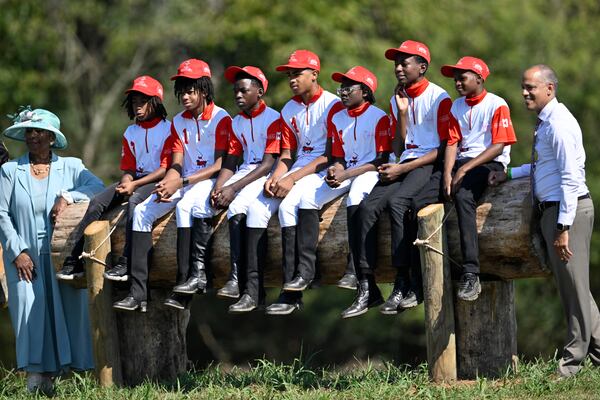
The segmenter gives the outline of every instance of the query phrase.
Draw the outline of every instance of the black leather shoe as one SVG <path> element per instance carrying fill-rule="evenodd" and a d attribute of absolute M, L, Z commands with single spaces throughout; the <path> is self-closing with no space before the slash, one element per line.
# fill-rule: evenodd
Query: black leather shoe
<path fill-rule="evenodd" d="M 457 295 L 461 300 L 466 301 L 475 301 L 478 297 L 481 292 L 481 287 L 478 275 L 474 273 L 464 273 L 461 277 L 458 286 L 458 291 Z"/>
<path fill-rule="evenodd" d="M 189 295 L 183 295 L 176 293 L 171 293 L 171 295 L 162 303 L 166 306 L 181 310 L 188 308 L 191 299 Z"/>
<path fill-rule="evenodd" d="M 103 274 L 104 278 L 113 281 L 127 281 L 129 277 L 127 273 L 128 271 L 128 265 L 127 267 L 128 262 L 127 257 L 121 256 L 118 260 L 114 267 L 107 271 Z"/>
<path fill-rule="evenodd" d="M 302 292 L 288 292 L 282 291 L 279 296 L 275 303 L 272 304 L 266 308 L 265 313 L 268 315 L 288 315 L 292 313 L 296 310 L 301 310 L 303 306 L 302 297 Z"/>
<path fill-rule="evenodd" d="M 236 278 L 236 280 L 230 279 L 225 284 L 222 288 L 217 291 L 217 297 L 238 299 L 240 296 L 238 281 Z"/>
<path fill-rule="evenodd" d="M 229 307 L 228 312 L 234 314 L 239 313 L 243 313 L 252 311 L 258 308 L 258 304 L 249 294 L 243 294 L 239 301 L 233 304 Z"/>
<path fill-rule="evenodd" d="M 358 293 L 352 305 L 341 313 L 342 318 L 349 318 L 361 315 L 367 312 L 369 308 L 377 306 L 383 303 L 383 299 L 372 275 L 367 279 L 361 279 L 359 282 Z"/>
<path fill-rule="evenodd" d="M 182 294 L 186 294 L 205 293 L 207 280 L 206 275 L 204 270 L 199 270 L 197 276 L 190 277 L 184 284 L 178 285 L 173 288 L 173 292 Z"/>
<path fill-rule="evenodd" d="M 113 304 L 113 308 L 121 310 L 130 311 L 134 311 L 139 309 L 140 312 L 145 313 L 147 310 L 147 301 L 138 301 L 131 296 L 127 296 L 124 300 L 118 301 Z"/>
<path fill-rule="evenodd" d="M 305 280 L 302 276 L 298 275 L 290 282 L 284 284 L 283 289 L 285 291 L 304 291 L 311 284 L 312 280 Z"/>
<path fill-rule="evenodd" d="M 341 279 L 337 282 L 337 287 L 345 289 L 354 290 L 358 289 L 357 288 L 358 282 L 357 278 L 355 274 L 345 273 Z"/>
<path fill-rule="evenodd" d="M 71 256 L 67 256 L 63 264 L 63 268 L 58 272 L 56 274 L 56 278 L 60 280 L 72 280 L 76 278 L 80 278 L 84 276 L 84 264 L 83 260 L 76 257 Z"/>
<path fill-rule="evenodd" d="M 415 307 L 423 301 L 422 299 L 422 295 L 419 295 L 412 290 L 409 290 L 403 297 L 400 301 L 399 303 L 399 307 L 403 309 L 407 309 Z"/>
<path fill-rule="evenodd" d="M 395 288 L 392 292 L 385 303 L 380 307 L 380 312 L 385 315 L 395 315 L 402 311 L 399 306 L 400 302 L 403 300 L 403 296 L 402 292 L 400 288 Z"/>

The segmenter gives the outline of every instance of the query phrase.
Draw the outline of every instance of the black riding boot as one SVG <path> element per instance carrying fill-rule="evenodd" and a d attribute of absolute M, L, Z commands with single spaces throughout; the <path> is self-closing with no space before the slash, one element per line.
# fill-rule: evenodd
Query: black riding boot
<path fill-rule="evenodd" d="M 139 308 L 142 312 L 146 312 L 146 307 L 148 295 L 148 291 L 147 287 L 151 253 L 152 253 L 152 232 L 140 232 L 132 231 L 132 241 L 131 280 L 131 285 L 129 295 L 124 299 L 113 304 L 114 308 L 126 310 L 134 310 Z"/>
<path fill-rule="evenodd" d="M 309 286 L 315 277 L 319 228 L 319 210 L 309 209 L 298 209 L 297 239 L 298 253 L 298 267 L 296 275 L 292 281 L 284 284 L 283 289 L 286 291 L 303 291 Z"/>
<path fill-rule="evenodd" d="M 264 303 L 265 296 L 264 283 L 264 272 L 267 250 L 267 229 L 263 228 L 247 228 L 247 276 L 246 287 L 243 295 L 238 302 L 229 307 L 229 313 L 240 313 L 252 311 Z"/>
<path fill-rule="evenodd" d="M 245 253 L 246 214 L 237 214 L 228 219 L 228 223 L 230 238 L 230 256 L 231 268 L 228 280 L 222 288 L 217 291 L 217 296 L 221 297 L 237 299 L 243 291 L 245 286 L 246 273 L 245 266 Z"/>
<path fill-rule="evenodd" d="M 208 247 L 213 231 L 211 218 L 193 218 L 191 241 L 190 264 L 187 280 L 182 284 L 178 285 L 173 288 L 173 292 L 184 294 L 205 293 L 207 285 L 206 263 Z"/>
<path fill-rule="evenodd" d="M 373 274 L 360 277 L 357 295 L 352 305 L 341 313 L 342 318 L 349 318 L 361 315 L 367 312 L 369 308 L 374 307 L 383 303 L 383 298 L 377 286 Z"/>

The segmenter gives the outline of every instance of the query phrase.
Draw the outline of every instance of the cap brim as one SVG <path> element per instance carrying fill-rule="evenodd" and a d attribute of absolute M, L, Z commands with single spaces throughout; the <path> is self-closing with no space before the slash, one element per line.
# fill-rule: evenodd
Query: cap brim
<path fill-rule="evenodd" d="M 390 60 L 395 61 L 395 59 L 398 53 L 402 53 L 402 52 L 395 48 L 391 48 L 385 51 L 385 57 Z"/>
<path fill-rule="evenodd" d="M 461 68 L 457 68 L 456 65 L 445 65 L 441 67 L 441 72 L 443 76 L 448 77 L 454 77 L 454 71 L 459 69 Z"/>
<path fill-rule="evenodd" d="M 310 69 L 319 71 L 319 69 L 315 68 L 312 66 L 304 64 L 284 64 L 286 65 L 281 65 L 276 67 L 275 69 L 280 72 L 285 71 L 292 69 Z"/>
<path fill-rule="evenodd" d="M 359 83 L 364 83 L 364 82 L 358 81 L 352 78 L 345 74 L 339 72 L 333 73 L 331 77 L 334 81 L 342 83 L 343 79 L 347 79 L 353 82 Z M 366 84 L 366 83 L 364 84 L 368 86 L 370 86 Z"/>
<path fill-rule="evenodd" d="M 4 136 L 11 139 L 19 141 L 25 142 L 25 130 L 28 128 L 35 128 L 47 130 L 53 132 L 55 135 L 55 141 L 51 148 L 56 149 L 64 149 L 68 147 L 68 142 L 64 134 L 59 130 L 49 125 L 31 121 L 28 121 L 16 124 L 9 127 L 4 131 Z"/>
<path fill-rule="evenodd" d="M 175 80 L 180 77 L 184 78 L 193 79 L 198 79 L 204 77 L 212 78 L 211 77 L 210 75 L 203 74 L 196 76 L 197 75 L 178 74 L 171 77 L 170 80 Z"/>
<path fill-rule="evenodd" d="M 131 92 L 138 92 L 148 96 L 153 97 L 155 96 L 162 100 L 162 96 L 158 95 L 153 93 L 148 90 L 146 91 L 138 89 L 137 89 L 132 88 L 128 89 L 123 93 L 127 94 Z"/>
<path fill-rule="evenodd" d="M 245 72 L 241 67 L 235 66 L 230 66 L 225 70 L 224 75 L 225 79 L 231 83 L 235 83 L 235 78 L 237 74 L 241 72 Z"/>

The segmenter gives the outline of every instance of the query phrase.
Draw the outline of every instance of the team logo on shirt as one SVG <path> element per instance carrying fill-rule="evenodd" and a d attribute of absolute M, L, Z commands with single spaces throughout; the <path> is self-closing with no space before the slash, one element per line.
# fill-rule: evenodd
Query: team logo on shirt
<path fill-rule="evenodd" d="M 357 154 L 354 152 L 352 156 L 352 157 L 348 163 L 348 167 L 352 167 L 357 165 L 356 164 L 358 163 L 358 154 Z"/>
<path fill-rule="evenodd" d="M 302 152 L 306 154 L 309 153 L 311 153 L 314 149 L 313 145 L 312 147 L 311 145 L 311 141 L 309 138 L 305 143 L 303 147 L 302 148 Z"/>
<path fill-rule="evenodd" d="M 143 174 L 145 171 L 144 172 L 144 168 L 141 167 L 137 167 L 136 170 L 136 174 L 139 175 Z"/>
<path fill-rule="evenodd" d="M 200 153 L 197 158 L 196 161 L 196 165 L 202 168 L 204 168 L 207 164 L 207 160 L 205 160 L 203 159 L 203 155 Z"/>
<path fill-rule="evenodd" d="M 261 161 L 256 155 L 254 151 L 251 151 L 250 153 L 252 161 L 250 161 L 250 164 L 257 164 L 261 163 Z"/>

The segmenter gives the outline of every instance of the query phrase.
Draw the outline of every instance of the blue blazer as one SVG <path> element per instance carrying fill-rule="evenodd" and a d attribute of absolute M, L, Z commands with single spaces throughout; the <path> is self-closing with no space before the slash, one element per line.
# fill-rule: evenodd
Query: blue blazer
<path fill-rule="evenodd" d="M 35 363 L 42 353 L 45 319 L 50 317 L 45 311 L 48 303 L 45 297 L 46 293 L 42 280 L 39 276 L 31 282 L 19 281 L 17 272 L 13 262 L 21 252 L 26 251 L 36 265 L 40 265 L 40 257 L 48 257 L 43 260 L 51 265 L 50 255 L 41 255 L 38 246 L 36 219 L 34 215 L 33 200 L 31 195 L 32 179 L 29 163 L 29 153 L 6 163 L 0 169 L 0 243 L 4 251 L 3 255 L 9 294 L 9 308 L 17 343 L 17 365 L 21 368 L 31 363 Z M 104 188 L 102 181 L 85 168 L 80 159 L 69 157 L 65 158 L 52 154 L 46 201 L 48 238 L 52 237 L 52 225 L 50 221 L 50 212 L 59 193 L 64 190 L 68 191 L 76 202 L 88 200 Z M 52 302 L 54 310 L 58 354 L 62 365 L 71 365 L 71 348 L 63 306 L 58 283 L 52 273 Z M 70 306 L 65 304 L 65 310 Z"/>

